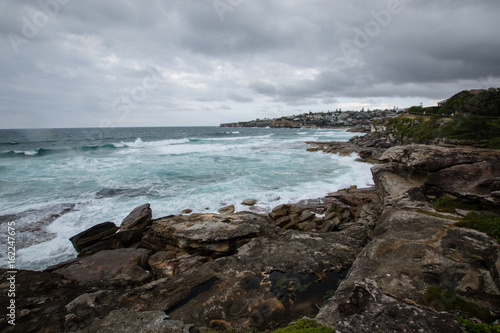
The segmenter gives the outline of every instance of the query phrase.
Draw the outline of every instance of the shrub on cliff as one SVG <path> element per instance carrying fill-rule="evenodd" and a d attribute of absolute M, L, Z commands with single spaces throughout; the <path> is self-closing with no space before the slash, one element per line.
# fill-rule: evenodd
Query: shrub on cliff
<path fill-rule="evenodd" d="M 474 229 L 483 232 L 496 239 L 500 244 L 500 217 L 495 217 L 478 213 L 472 212 L 467 215 L 463 220 L 455 224 L 456 226 Z"/>
<path fill-rule="evenodd" d="M 412 117 L 402 116 L 388 120 L 387 124 L 389 133 L 393 134 L 399 141 L 404 142 L 406 138 L 411 140 L 416 143 L 430 143 L 433 139 L 442 138 L 465 140 L 473 142 L 487 142 L 487 148 L 500 149 L 500 119 L 495 120 L 472 114 L 466 116 L 462 115 L 455 116 L 450 120 L 437 117 L 439 116 L 425 117 Z"/>

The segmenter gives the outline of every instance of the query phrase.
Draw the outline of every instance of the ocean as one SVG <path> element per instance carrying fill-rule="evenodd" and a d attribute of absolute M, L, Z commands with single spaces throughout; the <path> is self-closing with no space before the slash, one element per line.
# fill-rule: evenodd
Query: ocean
<path fill-rule="evenodd" d="M 357 156 L 341 157 L 337 155 L 307 152 L 307 141 L 345 141 L 357 134 L 340 129 L 282 129 L 260 128 L 180 127 L 160 128 L 53 129 L 0 130 L 0 224 L 6 241 L 8 222 L 15 222 L 16 231 L 15 235 L 16 247 L 15 268 L 41 270 L 53 264 L 76 257 L 76 253 L 68 238 L 98 223 L 112 221 L 118 225 L 133 208 L 150 202 L 154 218 L 179 213 L 185 209 L 212 214 L 225 205 L 235 204 L 237 211 L 249 209 L 240 203 L 246 199 L 257 199 L 257 208 L 266 213 L 279 204 L 320 197 L 351 185 L 362 187 L 372 184 L 370 165 L 354 161 Z M 0 267 L 7 268 L 8 263 L 6 244 L 0 254 Z"/>

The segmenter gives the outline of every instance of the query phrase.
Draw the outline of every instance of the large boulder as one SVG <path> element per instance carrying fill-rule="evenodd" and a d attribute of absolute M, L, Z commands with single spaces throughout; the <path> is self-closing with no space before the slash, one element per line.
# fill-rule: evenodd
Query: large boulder
<path fill-rule="evenodd" d="M 152 212 L 149 204 L 145 204 L 135 208 L 128 216 L 124 218 L 120 226 L 120 230 L 139 229 L 144 229 L 148 225 L 151 220 L 152 216 Z"/>
<path fill-rule="evenodd" d="M 271 229 L 270 221 L 265 217 L 257 214 L 249 213 L 238 213 L 236 214 L 225 214 L 221 215 L 213 214 L 194 214 L 187 216 L 171 216 L 158 219 L 154 221 L 150 229 L 143 239 L 142 246 L 155 250 L 166 250 L 174 248 L 178 248 L 184 251 L 196 252 L 209 255 L 214 254 L 214 255 L 229 254 L 233 252 L 240 246 L 254 237 L 258 236 Z"/>
<path fill-rule="evenodd" d="M 77 252 L 79 252 L 83 249 L 97 243 L 107 236 L 115 234 L 119 229 L 113 222 L 105 222 L 94 226 L 76 235 L 71 237 L 70 240 L 74 247 Z"/>
<path fill-rule="evenodd" d="M 494 193 L 500 190 L 500 151 L 474 148 L 456 148 L 422 145 L 395 146 L 385 151 L 380 160 L 389 164 L 376 166 L 372 170 L 377 187 L 386 206 L 416 208 L 422 205 L 420 200 L 415 200 L 415 194 L 419 192 L 432 197 L 438 197 L 448 194 L 469 202 L 480 204 L 487 209 L 499 210 L 500 200 Z"/>

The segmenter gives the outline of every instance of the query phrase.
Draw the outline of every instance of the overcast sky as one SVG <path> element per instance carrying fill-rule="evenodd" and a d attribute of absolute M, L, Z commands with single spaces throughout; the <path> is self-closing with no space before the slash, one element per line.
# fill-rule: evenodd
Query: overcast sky
<path fill-rule="evenodd" d="M 38 1 L 2 0 L 0 4 L 0 128 L 61 127 L 180 126 L 216 125 L 227 122 L 296 114 L 312 111 L 406 107 L 420 104 L 431 105 L 464 89 L 500 87 L 500 0 L 237 0 L 85 0 L 42 0 Z"/>

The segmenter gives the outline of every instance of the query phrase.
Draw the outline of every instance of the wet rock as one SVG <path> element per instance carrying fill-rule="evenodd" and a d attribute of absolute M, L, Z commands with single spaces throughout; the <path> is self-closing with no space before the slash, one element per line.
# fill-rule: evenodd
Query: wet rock
<path fill-rule="evenodd" d="M 144 205 L 137 207 L 126 217 L 125 217 L 120 226 L 120 230 L 125 231 L 123 230 L 136 229 L 143 229 L 148 225 L 151 220 L 152 216 L 152 212 L 149 204 L 144 204 Z"/>
<path fill-rule="evenodd" d="M 233 214 L 235 211 L 235 206 L 233 205 L 229 205 L 224 207 L 223 207 L 218 210 L 219 213 L 222 214 Z"/>
<path fill-rule="evenodd" d="M 282 204 L 282 205 L 277 206 L 274 208 L 273 209 L 269 215 L 273 220 L 277 220 L 282 217 L 287 216 L 290 212 L 290 206 L 286 204 Z"/>
<path fill-rule="evenodd" d="M 254 206 L 257 202 L 257 200 L 255 199 L 248 199 L 244 200 L 241 204 L 247 206 Z"/>
<path fill-rule="evenodd" d="M 74 247 L 77 252 L 79 252 L 83 249 L 97 243 L 105 237 L 116 233 L 120 229 L 112 222 L 105 222 L 96 225 L 76 235 L 71 237 L 70 240 Z"/>
<path fill-rule="evenodd" d="M 299 218 L 298 223 L 300 223 L 313 219 L 316 215 L 315 213 L 308 211 L 304 211 L 299 215 L 298 220 Z"/>

